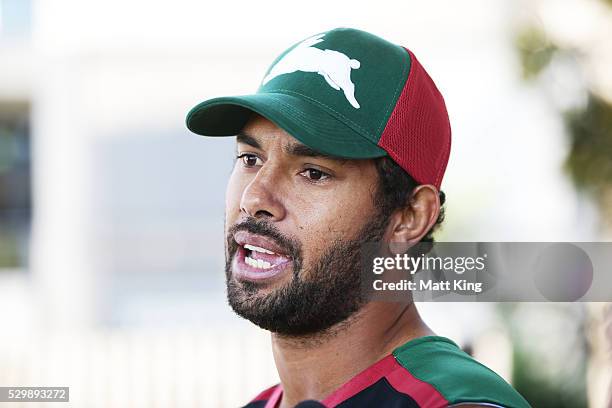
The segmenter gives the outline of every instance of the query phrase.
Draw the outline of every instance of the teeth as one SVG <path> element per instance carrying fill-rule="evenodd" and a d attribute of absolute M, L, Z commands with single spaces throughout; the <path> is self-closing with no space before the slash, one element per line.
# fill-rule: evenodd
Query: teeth
<path fill-rule="evenodd" d="M 245 248 L 253 251 L 260 252 L 268 254 L 275 254 L 275 253 L 264 248 L 263 248 L 248 244 L 245 244 L 244 246 Z"/>
<path fill-rule="evenodd" d="M 268 269 L 272 266 L 269 262 L 261 260 L 261 259 L 257 260 L 252 258 L 248 256 L 245 257 L 245 262 L 246 264 L 256 268 L 263 269 Z"/>

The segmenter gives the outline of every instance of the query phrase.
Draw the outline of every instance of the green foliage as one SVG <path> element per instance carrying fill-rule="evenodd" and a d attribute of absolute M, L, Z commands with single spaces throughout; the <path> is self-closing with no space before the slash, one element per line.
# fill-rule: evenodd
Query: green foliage
<path fill-rule="evenodd" d="M 612 101 L 605 99 L 597 89 L 590 88 L 585 90 L 589 96 L 585 107 L 579 109 L 561 112 L 570 142 L 570 150 L 565 162 L 565 168 L 578 190 L 589 193 L 599 205 L 602 221 L 612 223 Z M 537 365 L 542 356 L 533 355 L 538 340 L 535 336 L 526 341 L 517 341 L 516 334 L 523 322 L 516 322 L 513 308 L 505 307 L 500 310 L 514 336 L 513 371 L 513 384 L 517 389 L 535 408 L 561 408 L 565 407 L 580 408 L 587 406 L 586 389 L 586 356 L 588 352 L 588 345 L 580 347 L 585 356 L 577 356 L 573 353 L 564 356 L 564 364 L 574 357 L 581 360 L 569 377 L 548 378 L 538 372 Z M 525 80 L 546 80 L 545 76 L 540 75 L 557 54 L 571 55 L 579 63 L 584 50 L 566 48 L 551 41 L 541 28 L 533 26 L 522 30 L 516 37 L 515 44 L 522 66 L 522 75 Z M 612 0 L 602 0 L 607 6 L 612 6 Z M 589 81 L 587 86 L 594 86 Z"/>
<path fill-rule="evenodd" d="M 576 374 L 573 379 L 574 383 L 569 386 L 564 386 L 538 375 L 537 371 L 533 369 L 534 359 L 518 347 L 513 354 L 513 377 L 512 382 L 515 387 L 534 408 L 587 408 L 588 405 L 585 392 L 586 386 L 585 380 L 586 376 L 585 370 Z M 582 389 L 583 392 L 575 392 L 577 388 Z"/>
<path fill-rule="evenodd" d="M 548 40 L 544 32 L 534 27 L 529 27 L 520 32 L 515 39 L 515 46 L 519 52 L 522 68 L 522 72 L 523 78 L 528 80 L 535 79 L 540 73 L 550 62 L 554 53 L 558 51 L 558 48 Z"/>
<path fill-rule="evenodd" d="M 600 207 L 603 222 L 612 225 L 612 101 L 604 99 L 596 89 L 585 89 L 589 96 L 587 105 L 583 109 L 561 112 L 570 138 L 570 151 L 565 163 L 565 167 L 578 190 L 589 193 Z M 582 50 L 565 48 L 551 40 L 541 27 L 531 26 L 522 30 L 516 37 L 515 44 L 520 58 L 522 69 L 522 75 L 524 79 L 533 81 L 537 79 L 546 80 L 540 74 L 551 62 L 556 55 L 562 54 L 571 56 L 577 61 L 581 61 Z M 602 0 L 607 5 L 612 6 L 612 0 Z"/>
<path fill-rule="evenodd" d="M 578 111 L 572 111 L 564 113 L 564 119 L 568 130 L 571 136 L 571 150 L 566 162 L 566 167 L 576 185 L 580 189 L 585 189 L 591 192 L 596 197 L 612 187 L 612 104 L 591 93 L 586 108 Z"/>

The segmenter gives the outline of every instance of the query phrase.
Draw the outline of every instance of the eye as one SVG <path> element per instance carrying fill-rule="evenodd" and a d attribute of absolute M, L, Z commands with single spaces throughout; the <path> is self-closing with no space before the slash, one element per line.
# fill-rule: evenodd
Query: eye
<path fill-rule="evenodd" d="M 328 179 L 330 176 L 329 174 L 322 171 L 318 169 L 312 168 L 308 168 L 299 174 L 305 177 L 311 181 L 320 181 Z"/>
<path fill-rule="evenodd" d="M 244 153 L 237 156 L 237 158 L 241 160 L 245 167 L 250 167 L 261 166 L 262 162 L 260 158 L 253 154 L 248 153 Z"/>

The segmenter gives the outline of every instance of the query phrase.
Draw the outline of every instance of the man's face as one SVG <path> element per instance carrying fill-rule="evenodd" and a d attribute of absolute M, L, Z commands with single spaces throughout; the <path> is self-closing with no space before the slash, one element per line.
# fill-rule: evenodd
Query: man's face
<path fill-rule="evenodd" d="M 302 144 L 271 122 L 259 116 L 253 116 L 237 139 L 237 158 L 226 191 L 226 273 L 229 303 L 237 313 L 265 329 L 285 335 L 302 335 L 320 332 L 349 317 L 363 304 L 360 288 L 360 247 L 363 242 L 381 240 L 387 220 L 373 207 L 378 178 L 373 160 L 344 160 L 323 156 Z"/>

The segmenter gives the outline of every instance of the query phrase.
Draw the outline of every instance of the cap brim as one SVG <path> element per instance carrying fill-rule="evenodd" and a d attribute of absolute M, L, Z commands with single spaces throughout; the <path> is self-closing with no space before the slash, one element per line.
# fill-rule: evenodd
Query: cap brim
<path fill-rule="evenodd" d="M 197 134 L 205 136 L 234 136 L 240 132 L 254 112 L 268 119 L 307 146 L 322 153 L 345 158 L 372 158 L 388 155 L 385 151 L 355 129 L 332 115 L 322 108 L 300 97 L 281 93 L 262 93 L 249 95 L 216 98 L 205 101 L 197 105 L 188 113 L 186 121 L 188 129 Z"/>

